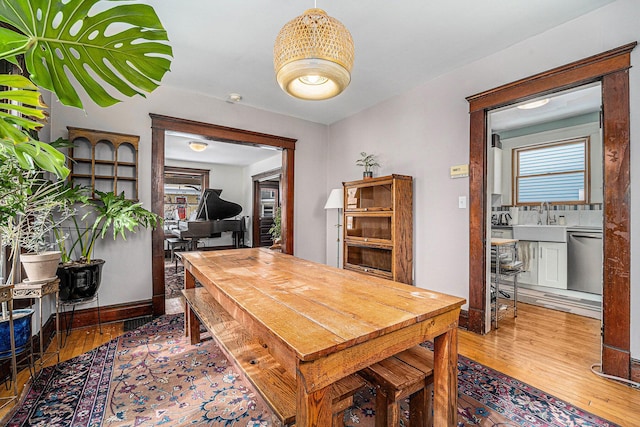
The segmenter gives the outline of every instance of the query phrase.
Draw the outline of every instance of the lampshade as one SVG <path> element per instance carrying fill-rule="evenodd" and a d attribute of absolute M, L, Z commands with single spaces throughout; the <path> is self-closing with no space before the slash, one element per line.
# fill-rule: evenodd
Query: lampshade
<path fill-rule="evenodd" d="M 313 8 L 307 10 L 301 15 L 287 23 L 280 31 L 276 39 L 274 50 L 274 66 L 278 83 L 283 90 L 294 97 L 309 100 L 321 100 L 331 98 L 339 94 L 349 85 L 351 78 L 350 73 L 353 66 L 354 56 L 354 45 L 351 35 L 344 25 L 337 20 L 327 15 L 323 9 Z"/>
<path fill-rule="evenodd" d="M 199 152 L 203 151 L 207 148 L 208 144 L 206 142 L 198 141 L 190 141 L 189 143 L 189 147 L 194 151 Z"/>
<path fill-rule="evenodd" d="M 326 209 L 342 209 L 344 205 L 343 195 L 343 191 L 342 187 L 337 189 L 332 189 L 330 194 L 324 207 Z"/>

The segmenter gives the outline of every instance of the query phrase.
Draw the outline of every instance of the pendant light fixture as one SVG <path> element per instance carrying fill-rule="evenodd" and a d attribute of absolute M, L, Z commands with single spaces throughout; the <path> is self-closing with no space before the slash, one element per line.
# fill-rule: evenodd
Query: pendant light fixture
<path fill-rule="evenodd" d="M 344 25 L 334 18 L 328 16 L 323 9 L 314 8 L 307 10 L 301 15 L 288 22 L 280 31 L 276 39 L 274 49 L 274 65 L 277 81 L 283 90 L 294 97 L 307 100 L 322 100 L 331 98 L 339 94 L 349 85 L 351 78 L 350 73 L 353 66 L 354 56 L 354 45 L 351 35 Z"/>

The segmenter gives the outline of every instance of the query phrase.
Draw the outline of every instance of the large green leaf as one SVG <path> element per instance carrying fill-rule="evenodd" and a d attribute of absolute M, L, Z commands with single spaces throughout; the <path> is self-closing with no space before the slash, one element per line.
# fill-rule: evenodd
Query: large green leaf
<path fill-rule="evenodd" d="M 8 35 L 4 30 L 0 32 L 0 58 L 10 58 L 21 53 L 25 53 L 26 65 L 35 84 L 55 92 L 63 104 L 82 108 L 82 103 L 67 73 L 72 74 L 94 102 L 103 107 L 120 102 L 103 87 L 103 82 L 127 97 L 155 90 L 164 75 L 170 68 L 171 47 L 167 44 L 167 35 L 152 7 L 141 4 L 122 4 L 98 11 L 95 3 L 110 3 L 110 0 L 0 0 L 0 20 L 14 26 L 21 34 Z"/>
<path fill-rule="evenodd" d="M 63 154 L 49 144 L 34 140 L 24 129 L 37 130 L 42 126 L 41 120 L 45 119 L 46 115 L 43 110 L 46 106 L 41 100 L 40 92 L 34 84 L 23 76 L 1 74 L 0 79 L 0 127 L 0 161 L 9 156 L 16 158 L 21 168 L 26 169 L 32 169 L 36 166 L 42 169 L 56 174 L 61 177 L 66 177 L 69 172 L 65 165 L 65 158 Z"/>

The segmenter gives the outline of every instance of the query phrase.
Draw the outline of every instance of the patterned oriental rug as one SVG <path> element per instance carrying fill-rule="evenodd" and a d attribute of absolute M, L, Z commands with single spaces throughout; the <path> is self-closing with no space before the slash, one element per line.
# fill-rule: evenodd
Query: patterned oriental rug
<path fill-rule="evenodd" d="M 36 379 L 21 402 L 1 425 L 14 426 L 182 426 L 190 425 L 268 427 L 272 425 L 270 412 L 249 384 L 233 367 L 211 339 L 192 347 L 183 335 L 183 315 L 166 315 L 78 357 L 43 370 L 41 375 Z M 459 361 L 459 393 L 458 426 L 610 426 L 614 425 L 505 375 L 460 356 Z M 346 426 L 374 427 L 374 389 L 364 389 L 356 396 L 355 405 L 345 413 Z M 405 402 L 403 426 L 408 426 L 408 408 Z"/>
<path fill-rule="evenodd" d="M 178 261 L 177 268 L 175 262 L 165 261 L 165 299 L 174 298 L 178 297 L 182 295 L 180 291 L 184 288 L 184 268 L 181 262 Z"/>

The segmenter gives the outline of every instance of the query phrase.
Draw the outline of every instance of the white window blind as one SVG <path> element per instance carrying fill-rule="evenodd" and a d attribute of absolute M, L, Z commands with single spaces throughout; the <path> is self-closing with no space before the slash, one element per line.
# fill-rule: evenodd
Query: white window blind
<path fill-rule="evenodd" d="M 516 160 L 515 175 L 516 203 L 520 204 L 550 202 L 583 203 L 588 199 L 588 188 L 587 184 L 588 172 L 588 138 L 579 138 L 581 139 L 516 149 L 514 159 Z"/>

